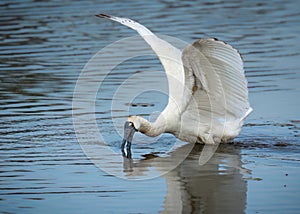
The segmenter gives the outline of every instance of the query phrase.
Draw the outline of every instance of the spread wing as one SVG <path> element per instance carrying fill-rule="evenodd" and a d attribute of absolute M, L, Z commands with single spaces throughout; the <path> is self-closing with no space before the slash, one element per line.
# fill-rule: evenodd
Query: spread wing
<path fill-rule="evenodd" d="M 183 116 L 185 120 L 193 121 L 203 123 L 211 123 L 212 120 L 217 121 L 223 124 L 226 122 L 237 122 L 242 125 L 242 121 L 251 113 L 252 109 L 249 105 L 247 83 L 243 68 L 243 62 L 240 55 L 237 50 L 224 42 L 213 39 L 201 39 L 186 47 L 183 51 L 182 58 L 184 67 L 185 77 L 186 94 L 191 94 L 191 101 L 186 105 L 186 109 Z"/>
<path fill-rule="evenodd" d="M 126 18 L 117 17 L 104 14 L 99 14 L 95 16 L 103 18 L 109 19 L 120 23 L 132 29 L 136 30 L 145 41 L 150 45 L 152 49 L 156 54 L 161 62 L 166 72 L 167 77 L 169 86 L 169 108 L 172 111 L 165 111 L 165 113 L 169 113 L 173 116 L 174 109 L 180 109 L 179 112 L 181 112 L 182 106 L 184 102 L 181 101 L 186 98 L 182 96 L 184 89 L 184 78 L 182 65 L 181 60 L 181 51 L 166 41 L 159 38 L 154 34 L 147 28 L 139 23 L 130 19 Z"/>

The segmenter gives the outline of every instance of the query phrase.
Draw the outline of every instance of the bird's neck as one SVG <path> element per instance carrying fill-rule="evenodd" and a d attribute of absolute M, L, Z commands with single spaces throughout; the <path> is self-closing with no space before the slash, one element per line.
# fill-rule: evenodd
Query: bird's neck
<path fill-rule="evenodd" d="M 148 136 L 153 137 L 157 136 L 165 132 L 165 121 L 160 118 L 159 118 L 153 123 L 151 123 L 147 120 L 141 117 L 139 117 L 140 126 L 139 129 L 140 132 Z"/>

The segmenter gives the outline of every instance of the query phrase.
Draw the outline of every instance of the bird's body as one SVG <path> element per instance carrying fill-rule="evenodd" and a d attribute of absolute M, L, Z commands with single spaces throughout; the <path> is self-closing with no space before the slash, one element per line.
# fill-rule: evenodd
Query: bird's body
<path fill-rule="evenodd" d="M 197 142 L 209 144 L 213 144 L 230 140 L 237 136 L 240 132 L 245 118 L 251 113 L 252 109 L 249 105 L 247 83 L 243 68 L 243 63 L 240 55 L 237 50 L 225 43 L 216 39 L 201 39 L 188 46 L 182 51 L 156 36 L 148 29 L 142 25 L 129 19 L 110 16 L 103 14 L 99 14 L 98 17 L 107 18 L 127 26 L 137 31 L 150 46 L 157 55 L 161 62 L 166 72 L 169 86 L 169 97 L 168 104 L 153 124 L 139 116 L 132 116 L 127 119 L 135 129 L 149 136 L 156 136 L 162 133 L 171 133 L 181 140 L 189 142 Z"/>

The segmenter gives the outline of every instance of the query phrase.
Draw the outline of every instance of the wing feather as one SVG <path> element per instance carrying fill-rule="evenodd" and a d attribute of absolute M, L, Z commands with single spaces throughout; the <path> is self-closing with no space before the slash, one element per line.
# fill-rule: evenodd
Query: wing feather
<path fill-rule="evenodd" d="M 97 17 L 109 19 L 120 23 L 128 27 L 137 31 L 140 35 L 151 47 L 158 57 L 164 68 L 166 72 L 167 77 L 169 86 L 169 100 L 168 107 L 172 110 L 165 109 L 167 110 L 163 112 L 173 115 L 175 110 L 179 116 L 182 108 L 182 99 L 186 99 L 182 95 L 184 92 L 184 74 L 183 67 L 181 61 L 181 51 L 166 41 L 159 38 L 154 34 L 147 28 L 141 24 L 137 22 L 127 18 L 117 17 L 104 14 L 98 14 Z"/>
<path fill-rule="evenodd" d="M 236 49 L 226 43 L 213 39 L 201 39 L 186 47 L 183 51 L 182 56 L 186 80 L 185 85 L 191 91 L 195 84 L 197 85 L 199 89 L 196 93 L 192 93 L 193 103 L 187 103 L 185 117 L 191 118 L 197 111 L 200 116 L 199 119 L 202 123 L 206 120 L 208 122 L 216 119 L 222 122 L 227 121 L 227 122 L 243 120 L 252 110 L 249 103 L 248 96 L 247 81 L 245 77 L 242 58 Z M 195 77 L 194 81 L 190 81 L 190 76 Z"/>

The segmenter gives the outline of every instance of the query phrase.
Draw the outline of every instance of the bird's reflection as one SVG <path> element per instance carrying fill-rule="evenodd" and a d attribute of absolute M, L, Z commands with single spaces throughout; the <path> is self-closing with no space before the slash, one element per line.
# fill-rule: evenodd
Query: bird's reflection
<path fill-rule="evenodd" d="M 176 159 L 182 158 L 181 154 L 186 151 L 190 151 L 189 155 L 174 169 L 164 175 L 167 185 L 167 191 L 164 202 L 164 209 L 161 213 L 244 213 L 246 202 L 247 183 L 244 178 L 246 170 L 242 168 L 242 164 L 240 150 L 236 145 L 220 145 L 215 153 L 207 163 L 201 166 L 199 164 L 199 158 L 204 147 L 203 145 L 195 144 L 187 144 L 171 153 L 169 157 L 158 157 L 152 154 L 145 155 L 144 159 L 134 163 L 131 158 L 124 157 L 124 172 L 129 176 L 142 176 L 150 168 L 156 167 L 159 170 L 165 170 L 164 165 L 166 162 L 171 163 L 176 163 Z"/>

